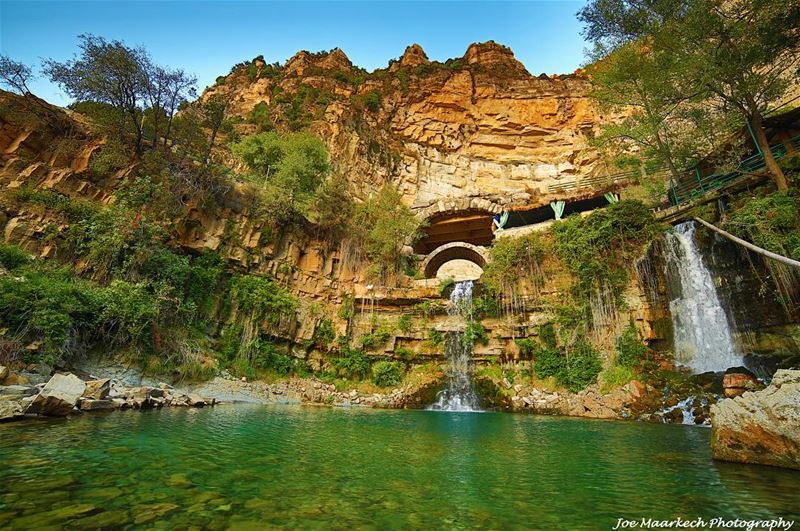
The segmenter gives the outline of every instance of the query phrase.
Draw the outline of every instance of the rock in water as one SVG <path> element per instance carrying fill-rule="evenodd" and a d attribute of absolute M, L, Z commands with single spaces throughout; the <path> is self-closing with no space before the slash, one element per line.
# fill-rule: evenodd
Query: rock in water
<path fill-rule="evenodd" d="M 754 374 L 744 367 L 735 367 L 727 370 L 723 378 L 723 385 L 725 397 L 730 398 L 740 396 L 747 391 L 755 391 L 759 390 L 763 387 Z"/>
<path fill-rule="evenodd" d="M 800 370 L 778 370 L 768 388 L 762 391 L 746 393 L 739 397 L 720 401 L 711 408 L 712 426 L 712 451 L 714 459 L 768 465 L 800 469 Z"/>
<path fill-rule="evenodd" d="M 117 406 L 114 400 L 108 399 L 92 399 L 82 398 L 80 402 L 80 409 L 86 411 L 91 411 L 111 409 L 116 409 Z"/>
<path fill-rule="evenodd" d="M 78 402 L 86 387 L 85 383 L 79 378 L 72 374 L 55 374 L 47 383 L 39 394 L 34 399 L 29 406 L 26 413 L 31 413 L 52 416 L 64 416 L 70 413 Z"/>
<path fill-rule="evenodd" d="M 95 380 L 87 381 L 85 390 L 82 397 L 97 400 L 106 399 L 110 393 L 111 385 L 111 379 L 101 379 Z"/>

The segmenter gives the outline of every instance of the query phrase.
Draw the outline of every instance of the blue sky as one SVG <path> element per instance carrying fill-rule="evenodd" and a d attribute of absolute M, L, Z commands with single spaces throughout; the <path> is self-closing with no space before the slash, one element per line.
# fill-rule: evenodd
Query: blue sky
<path fill-rule="evenodd" d="M 198 76 L 201 87 L 212 83 L 218 75 L 226 74 L 234 64 L 262 54 L 268 62 L 283 62 L 301 49 L 316 51 L 341 47 L 354 63 L 370 70 L 386 66 L 389 60 L 400 56 L 407 45 L 419 42 L 431 59 L 441 60 L 462 56 L 470 43 L 493 40 L 511 47 L 532 74 L 570 72 L 581 65 L 585 46 L 575 14 L 585 1 L 467 2 L 391 2 L 387 1 L 323 2 L 189 1 L 157 2 L 96 1 L 80 2 L 12 1 L 0 0 L 0 52 L 37 67 L 41 58 L 69 59 L 76 50 L 77 34 L 90 33 L 147 47 L 158 63 L 182 68 Z M 46 79 L 38 79 L 33 86 L 35 93 L 54 103 L 65 105 L 70 100 Z"/>

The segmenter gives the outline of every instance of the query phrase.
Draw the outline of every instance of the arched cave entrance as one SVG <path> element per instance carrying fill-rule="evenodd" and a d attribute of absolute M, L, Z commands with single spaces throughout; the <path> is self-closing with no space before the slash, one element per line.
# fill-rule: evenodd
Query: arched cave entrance
<path fill-rule="evenodd" d="M 509 217 L 503 229 L 509 229 L 542 223 L 546 221 L 555 219 L 555 215 L 553 210 L 549 204 L 543 206 L 526 210 L 515 210 L 509 212 Z M 566 200 L 565 209 L 562 216 L 564 218 L 572 214 L 586 212 L 606 207 L 609 203 L 602 194 L 597 196 L 580 200 Z"/>
<path fill-rule="evenodd" d="M 421 266 L 423 273 L 426 278 L 433 278 L 444 264 L 458 260 L 468 261 L 478 266 L 482 271 L 488 260 L 488 253 L 486 248 L 466 242 L 456 241 L 444 244 L 437 248 L 424 259 Z"/>

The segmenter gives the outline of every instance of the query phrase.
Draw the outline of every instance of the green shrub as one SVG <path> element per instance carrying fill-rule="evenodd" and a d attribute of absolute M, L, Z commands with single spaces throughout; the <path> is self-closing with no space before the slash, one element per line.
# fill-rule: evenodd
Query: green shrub
<path fill-rule="evenodd" d="M 445 341 L 445 337 L 443 332 L 430 327 L 429 332 L 429 340 L 432 345 L 438 347 L 443 346 Z"/>
<path fill-rule="evenodd" d="M 482 281 L 489 290 L 496 293 L 503 293 L 508 286 L 517 285 L 521 280 L 540 281 L 541 273 L 541 264 L 550 247 L 545 235 L 539 232 L 534 232 L 519 238 L 506 237 L 497 239 L 490 249 L 491 260 L 485 265 Z"/>
<path fill-rule="evenodd" d="M 577 392 L 595 382 L 602 366 L 599 356 L 588 341 L 583 336 L 579 336 L 575 342 L 564 348 L 559 348 L 556 344 L 556 338 L 552 326 L 541 327 L 538 341 L 527 339 L 516 340 L 523 357 L 535 359 L 534 372 L 538 378 L 554 377 L 558 383 L 572 392 Z"/>
<path fill-rule="evenodd" d="M 92 155 L 89 162 L 89 168 L 92 174 L 97 178 L 105 178 L 113 176 L 113 174 L 129 165 L 131 161 L 131 154 L 126 146 L 117 140 L 110 139 L 96 151 Z"/>
<path fill-rule="evenodd" d="M 403 245 L 412 245 L 419 236 L 421 223 L 408 206 L 404 205 L 397 189 L 393 186 L 386 185 L 377 197 L 371 197 L 356 207 L 354 217 L 349 226 L 350 238 L 356 247 L 360 248 L 373 266 L 371 270 L 372 275 L 381 281 L 386 281 L 391 276 L 403 271 L 410 257 L 403 256 L 402 249 Z"/>
<path fill-rule="evenodd" d="M 616 344 L 616 364 L 622 367 L 629 368 L 634 368 L 639 367 L 648 359 L 649 350 L 647 346 L 642 343 L 637 329 L 632 322 L 627 329 L 618 337 Z"/>
<path fill-rule="evenodd" d="M 371 366 L 371 361 L 362 350 L 343 347 L 340 352 L 340 356 L 332 359 L 332 363 L 336 370 L 338 376 L 355 379 L 363 379 L 369 374 Z"/>
<path fill-rule="evenodd" d="M 606 393 L 623 386 L 635 378 L 635 374 L 631 368 L 618 365 L 613 365 L 604 371 L 601 376 L 602 383 L 601 392 Z"/>
<path fill-rule="evenodd" d="M 602 367 L 599 355 L 585 338 L 580 337 L 576 342 L 572 348 L 567 351 L 565 368 L 562 375 L 556 376 L 560 383 L 573 392 L 578 392 L 596 381 Z"/>
<path fill-rule="evenodd" d="M 482 324 L 476 321 L 469 321 L 462 335 L 462 341 L 466 344 L 472 345 L 476 344 L 480 344 L 484 345 L 488 343 L 489 338 L 485 328 Z"/>
<path fill-rule="evenodd" d="M 269 105 L 264 102 L 259 102 L 254 107 L 247 115 L 247 121 L 252 124 L 256 125 L 258 133 L 272 131 L 275 129 L 275 125 L 272 119 Z"/>
<path fill-rule="evenodd" d="M 401 331 L 402 333 L 406 334 L 410 333 L 413 327 L 411 316 L 407 314 L 403 314 L 397 321 L 397 329 Z"/>
<path fill-rule="evenodd" d="M 13 270 L 30 262 L 32 258 L 29 254 L 17 246 L 13 245 L 0 244 L 0 265 L 10 270 Z"/>
<path fill-rule="evenodd" d="M 272 325 L 277 325 L 280 321 L 281 317 L 293 314 L 297 311 L 297 302 L 291 294 L 270 280 L 263 277 L 252 275 L 237 275 L 231 279 L 231 297 L 237 302 L 240 311 L 258 320 L 265 320 Z"/>
<path fill-rule="evenodd" d="M 384 344 L 389 340 L 392 335 L 393 331 L 386 322 L 382 322 L 375 330 L 363 335 L 360 339 L 361 348 L 365 350 L 371 350 Z"/>
<path fill-rule="evenodd" d="M 253 181 L 261 186 L 263 192 L 264 210 L 279 226 L 298 221 L 296 217 L 307 215 L 315 192 L 322 182 L 328 170 L 328 154 L 324 143 L 316 136 L 306 133 L 298 133 L 283 135 L 273 132 L 266 132 L 246 137 L 239 142 L 231 145 L 232 152 L 246 164 L 254 174 Z"/>
<path fill-rule="evenodd" d="M 373 365 L 372 370 L 372 379 L 374 384 L 380 387 L 390 387 L 399 385 L 402 380 L 402 368 L 398 362 L 380 361 Z"/>
<path fill-rule="evenodd" d="M 253 367 L 273 371 L 279 375 L 287 376 L 293 373 L 297 365 L 296 359 L 290 356 L 271 343 L 259 339 L 254 346 L 251 363 Z"/>
<path fill-rule="evenodd" d="M 350 232 L 350 225 L 355 212 L 356 206 L 351 193 L 349 183 L 343 175 L 334 175 L 323 183 L 316 191 L 312 203 L 312 219 L 319 229 L 322 237 L 326 237 L 331 241 L 338 241 L 346 237 Z"/>
<path fill-rule="evenodd" d="M 476 318 L 491 317 L 499 317 L 503 312 L 497 297 L 492 293 L 485 292 L 473 299 L 473 311 Z"/>
<path fill-rule="evenodd" d="M 412 363 L 417 357 L 417 353 L 410 349 L 404 347 L 400 347 L 395 349 L 394 354 L 398 359 L 407 364 Z"/>
<path fill-rule="evenodd" d="M 322 319 L 316 327 L 313 336 L 313 343 L 319 347 L 329 348 L 335 339 L 335 333 L 331 321 L 328 319 Z"/>

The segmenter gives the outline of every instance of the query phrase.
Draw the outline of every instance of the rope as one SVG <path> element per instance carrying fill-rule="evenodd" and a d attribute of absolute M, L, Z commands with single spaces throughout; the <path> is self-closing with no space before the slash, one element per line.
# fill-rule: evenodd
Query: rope
<path fill-rule="evenodd" d="M 727 232 L 699 218 L 695 217 L 694 220 L 700 223 L 706 227 L 728 239 L 752 251 L 782 263 L 795 267 L 800 268 L 800 261 L 794 260 L 775 253 L 754 245 Z"/>

